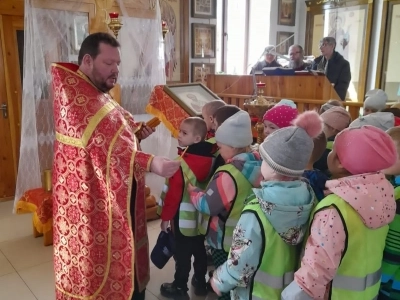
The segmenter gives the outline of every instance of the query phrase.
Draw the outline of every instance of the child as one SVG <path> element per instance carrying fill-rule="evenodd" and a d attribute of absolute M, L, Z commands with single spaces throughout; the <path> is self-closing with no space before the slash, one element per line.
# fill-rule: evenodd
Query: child
<path fill-rule="evenodd" d="M 308 111 L 298 116 L 294 121 L 294 126 L 287 127 L 276 131 L 268 136 L 266 140 L 260 146 L 260 153 L 263 159 L 261 170 L 264 179 L 261 183 L 261 188 L 253 188 L 254 195 L 250 196 L 237 224 L 234 233 L 228 261 L 214 271 L 211 284 L 216 293 L 231 291 L 231 299 L 260 299 L 279 300 L 283 288 L 292 280 L 298 258 L 296 245 L 300 244 L 307 229 L 309 216 L 315 203 L 314 194 L 310 186 L 305 182 L 301 178 L 313 148 L 313 138 L 322 132 L 322 121 L 317 112 Z"/>
<path fill-rule="evenodd" d="M 310 227 L 300 268 L 295 274 L 295 280 L 282 292 L 282 299 L 350 299 L 354 300 L 377 299 L 380 283 L 382 256 L 389 224 L 394 218 L 396 207 L 394 199 L 394 189 L 390 183 L 380 171 L 390 167 L 397 161 L 396 147 L 388 134 L 381 130 L 372 126 L 364 126 L 360 128 L 349 128 L 344 130 L 336 136 L 335 142 L 328 158 L 328 165 L 334 179 L 326 182 L 326 187 L 330 194 L 317 204 L 310 218 Z"/>
<path fill-rule="evenodd" d="M 315 162 L 319 160 L 325 151 L 327 142 L 326 138 L 324 133 L 322 132 L 319 136 L 313 139 L 314 147 L 305 171 L 303 175 L 309 182 L 311 186 L 315 193 L 316 197 L 318 201 L 322 200 L 325 196 L 324 195 L 325 184 L 328 179 L 328 176 L 319 170 L 313 168 Z"/>
<path fill-rule="evenodd" d="M 216 131 L 216 138 L 220 153 L 226 164 L 218 169 L 210 181 L 205 191 L 199 188 L 189 185 L 188 189 L 192 203 L 203 216 L 202 231 L 206 233 L 206 238 L 208 243 L 213 249 L 213 260 L 216 268 L 226 261 L 228 257 L 228 252 L 232 242 L 232 234 L 241 212 L 244 206 L 244 202 L 248 195 L 252 193 L 252 188 L 259 186 L 261 178 L 261 158 L 257 152 L 248 152 L 248 148 L 252 142 L 251 123 L 249 114 L 242 110 L 240 110 L 221 124 Z M 229 294 L 225 294 L 221 299 L 230 299 Z"/>
<path fill-rule="evenodd" d="M 214 122 L 214 126 L 215 130 L 226 120 L 241 110 L 240 108 L 234 105 L 227 105 L 225 106 L 220 108 L 215 112 L 213 116 Z"/>
<path fill-rule="evenodd" d="M 392 113 L 388 112 L 375 112 L 377 113 L 372 113 L 366 116 L 361 117 L 353 121 L 350 125 L 350 127 L 359 127 L 365 125 L 370 125 L 379 128 L 384 131 L 385 131 L 395 126 L 399 126 L 399 121 L 400 119 L 395 117 Z"/>
<path fill-rule="evenodd" d="M 202 116 L 206 123 L 208 132 L 207 134 L 207 138 L 206 139 L 210 141 L 215 143 L 215 139 L 214 137 L 215 133 L 214 122 L 214 115 L 216 111 L 220 108 L 225 106 L 226 104 L 224 101 L 220 100 L 215 100 L 205 104 L 202 109 Z"/>
<path fill-rule="evenodd" d="M 212 123 L 213 121 L 212 127 L 215 130 L 227 119 L 237 113 L 240 109 L 239 107 L 232 105 L 224 105 L 217 109 L 214 113 L 212 117 Z M 225 164 L 225 161 L 219 153 L 219 151 L 218 150 L 212 173 L 213 175 L 217 169 Z M 209 266 L 210 266 L 214 265 L 212 257 L 213 253 L 213 248 L 208 245 L 206 245 L 207 257 L 207 262 Z M 214 136 L 213 140 L 214 144 L 216 141 Z"/>
<path fill-rule="evenodd" d="M 378 112 L 386 108 L 386 103 L 388 99 L 387 95 L 383 90 L 379 89 L 375 89 L 368 91 L 365 96 L 365 99 L 363 107 L 363 114 L 364 116 L 368 115 L 372 113 Z"/>
<path fill-rule="evenodd" d="M 277 130 L 281 128 L 287 127 L 291 125 L 293 120 L 297 117 L 298 113 L 297 109 L 288 105 L 283 104 L 281 105 L 277 105 L 267 111 L 266 112 L 263 117 L 264 131 L 264 138 L 268 137 L 268 135 Z"/>
<path fill-rule="evenodd" d="M 163 199 L 161 217 L 161 230 L 166 231 L 170 222 L 174 234 L 176 247 L 175 260 L 176 258 L 175 279 L 172 283 L 163 283 L 160 289 L 161 294 L 165 297 L 174 299 L 187 296 L 187 285 L 189 274 L 191 267 L 191 257 L 194 256 L 194 275 L 192 279 L 192 284 L 195 288 L 195 295 L 207 295 L 205 277 L 207 270 L 207 260 L 204 242 L 204 235 L 198 234 L 198 214 L 190 201 L 189 195 L 186 190 L 186 186 L 189 182 L 201 186 L 201 183 L 206 183 L 210 177 L 214 159 L 214 153 L 216 150 L 216 145 L 204 141 L 207 133 L 206 123 L 203 119 L 196 117 L 191 117 L 186 119 L 181 123 L 178 138 L 178 143 L 180 147 L 188 147 L 182 158 L 181 168 L 167 181 L 167 191 L 160 197 Z M 182 149 L 179 149 L 178 154 L 182 155 Z"/>
<path fill-rule="evenodd" d="M 341 107 L 332 107 L 320 115 L 324 122 L 324 126 L 323 130 L 326 137 L 327 141 L 326 149 L 319 160 L 314 164 L 314 168 L 321 171 L 328 176 L 330 176 L 327 164 L 327 157 L 332 148 L 333 140 L 334 142 L 335 137 L 339 132 L 348 127 L 351 121 L 351 117 L 349 113 L 345 109 Z"/>
<path fill-rule="evenodd" d="M 319 109 L 319 114 L 321 114 L 328 110 L 329 109 L 333 107 L 343 107 L 343 101 L 339 100 L 336 100 L 332 99 L 330 100 L 321 106 L 320 111 Z"/>
<path fill-rule="evenodd" d="M 389 225 L 389 231 L 386 240 L 386 244 L 383 256 L 382 268 L 381 287 L 378 299 L 381 300 L 395 300 L 400 299 L 400 238 L 399 234 L 400 230 L 400 206 L 399 202 L 400 198 L 400 184 L 399 180 L 400 170 L 400 127 L 392 128 L 387 131 L 387 133 L 392 139 L 396 146 L 398 158 L 396 163 L 391 167 L 383 171 L 387 176 L 393 177 L 392 185 L 394 185 L 395 189 L 396 211 L 396 215 L 393 221 Z"/>

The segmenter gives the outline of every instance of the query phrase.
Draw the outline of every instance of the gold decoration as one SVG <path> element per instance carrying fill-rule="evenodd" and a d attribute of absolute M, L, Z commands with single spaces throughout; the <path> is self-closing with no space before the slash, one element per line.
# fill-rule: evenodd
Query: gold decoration
<path fill-rule="evenodd" d="M 106 21 L 105 21 L 109 28 L 113 33 L 115 36 L 115 38 L 118 38 L 118 34 L 123 25 L 120 20 L 119 17 L 119 13 L 117 12 L 111 12 L 108 14 L 108 18 L 106 15 Z"/>
<path fill-rule="evenodd" d="M 257 96 L 252 99 L 248 99 L 244 105 L 245 110 L 252 116 L 257 117 L 257 122 L 255 126 L 257 133 L 257 143 L 260 144 L 264 141 L 264 127 L 262 119 L 266 111 L 273 107 L 275 104 L 275 99 L 269 99 L 264 96 L 264 91 L 265 83 L 261 83 L 257 83 Z"/>
<path fill-rule="evenodd" d="M 169 30 L 168 26 L 166 22 L 166 21 L 163 20 L 162 23 L 162 31 L 163 39 L 165 39 L 165 36 L 166 34 Z"/>
<path fill-rule="evenodd" d="M 49 192 L 50 191 L 52 190 L 52 171 L 48 169 L 47 169 L 43 171 L 42 178 L 42 186 L 44 190 Z"/>

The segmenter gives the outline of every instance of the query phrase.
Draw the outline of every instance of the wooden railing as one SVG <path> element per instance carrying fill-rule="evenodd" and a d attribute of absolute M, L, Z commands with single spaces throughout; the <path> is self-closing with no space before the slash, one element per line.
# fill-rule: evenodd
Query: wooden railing
<path fill-rule="evenodd" d="M 290 100 L 294 101 L 296 104 L 299 112 L 303 112 L 309 110 L 319 110 L 323 104 L 324 104 L 328 101 L 318 100 L 312 100 L 291 98 Z M 246 100 L 250 99 L 254 96 L 250 95 L 230 94 L 226 94 L 220 93 L 222 94 L 217 94 L 222 100 L 228 104 L 235 105 L 244 110 L 244 105 Z M 363 103 L 357 102 L 352 102 L 344 101 L 343 105 L 350 114 L 353 120 L 359 117 L 360 113 L 360 109 L 363 105 Z M 283 98 L 275 97 L 265 97 L 276 100 L 278 102 Z"/>

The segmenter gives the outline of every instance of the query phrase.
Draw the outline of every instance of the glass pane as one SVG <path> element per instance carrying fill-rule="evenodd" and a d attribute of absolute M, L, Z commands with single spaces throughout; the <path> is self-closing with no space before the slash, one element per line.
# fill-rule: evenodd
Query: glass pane
<path fill-rule="evenodd" d="M 24 30 L 16 30 L 17 40 L 18 54 L 19 60 L 19 64 L 21 83 L 21 87 L 23 84 L 23 66 L 24 48 Z"/>
<path fill-rule="evenodd" d="M 400 42 L 400 4 L 393 5 L 390 26 L 391 24 L 389 42 L 388 57 L 386 65 L 385 75 L 384 89 L 388 96 L 389 101 L 400 101 L 400 75 L 398 69 L 400 62 L 399 50 Z"/>
<path fill-rule="evenodd" d="M 271 15 L 270 14 L 271 1 L 267 0 L 251 0 L 250 3 L 249 33 L 249 47 L 248 51 L 249 55 L 247 65 L 247 70 L 245 70 L 245 73 L 250 73 L 251 67 L 255 65 L 258 60 L 264 60 L 263 53 L 265 48 L 269 43 L 270 24 L 270 20 L 267 16 Z"/>
<path fill-rule="evenodd" d="M 69 58 L 71 62 L 77 63 L 79 50 L 83 41 L 89 34 L 89 19 L 87 13 L 79 12 L 74 12 L 73 19 L 69 32 L 70 34 L 70 51 Z"/>
<path fill-rule="evenodd" d="M 244 43 L 245 39 L 246 19 L 246 1 L 242 0 L 230 0 L 226 2 L 227 4 L 227 32 L 228 36 L 227 41 L 227 70 L 226 70 L 228 74 L 244 74 L 245 72 L 244 68 L 245 62 L 245 51 L 246 43 Z"/>

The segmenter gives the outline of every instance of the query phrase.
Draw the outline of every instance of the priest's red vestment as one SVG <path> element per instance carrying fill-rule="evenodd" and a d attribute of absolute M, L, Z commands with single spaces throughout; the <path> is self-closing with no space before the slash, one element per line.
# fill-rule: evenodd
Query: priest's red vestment
<path fill-rule="evenodd" d="M 141 126 L 135 123 L 131 114 L 118 105 L 109 95 L 98 90 L 84 74 L 79 71 L 77 64 L 59 63 L 52 66 L 53 91 L 54 95 L 54 119 L 56 139 L 54 145 L 53 184 L 54 261 L 56 288 L 56 299 L 130 300 L 134 289 L 144 290 L 149 278 L 149 266 L 148 243 L 145 207 L 145 173 L 150 170 L 150 166 L 153 156 L 141 152 L 138 140 L 135 135 Z M 134 288 L 134 276 L 139 284 Z"/>

